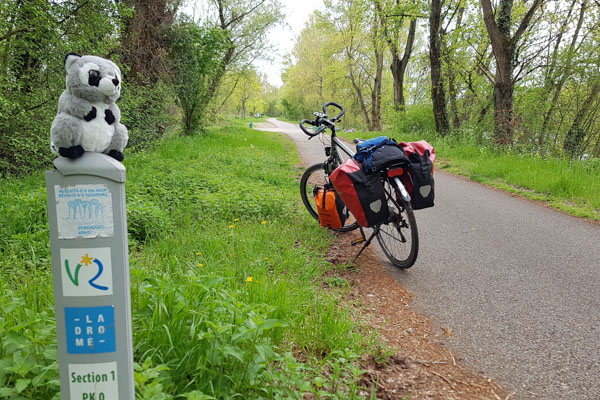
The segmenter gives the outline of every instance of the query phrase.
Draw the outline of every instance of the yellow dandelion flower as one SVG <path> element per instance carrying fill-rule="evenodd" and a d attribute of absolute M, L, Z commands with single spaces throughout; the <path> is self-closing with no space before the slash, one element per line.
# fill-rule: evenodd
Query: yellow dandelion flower
<path fill-rule="evenodd" d="M 232 229 L 236 227 L 232 224 L 233 225 L 229 225 L 229 229 L 230 228 Z"/>
<path fill-rule="evenodd" d="M 248 277 L 247 277 L 246 281 L 248 282 L 252 282 L 253 280 L 254 279 L 250 276 Z"/>
<path fill-rule="evenodd" d="M 235 217 L 234 222 L 239 222 L 239 220 L 240 219 L 236 218 Z"/>
<path fill-rule="evenodd" d="M 199 262 L 198 267 L 203 267 L 206 265 L 201 263 L 200 263 Z"/>
<path fill-rule="evenodd" d="M 199 256 L 202 254 L 199 252 L 194 253 L 197 255 L 195 256 Z"/>
<path fill-rule="evenodd" d="M 265 221 L 261 221 L 261 222 L 262 225 L 266 225 L 267 222 Z"/>

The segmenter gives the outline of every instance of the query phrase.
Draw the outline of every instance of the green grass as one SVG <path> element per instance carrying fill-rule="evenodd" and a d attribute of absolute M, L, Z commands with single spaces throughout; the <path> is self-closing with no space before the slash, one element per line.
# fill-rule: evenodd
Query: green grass
<path fill-rule="evenodd" d="M 374 350 L 375 336 L 353 322 L 350 311 L 341 305 L 339 293 L 343 288 L 324 290 L 325 272 L 332 267 L 323 259 L 332 237 L 309 217 L 298 198 L 298 159 L 291 143 L 277 135 L 247 129 L 245 123 L 238 122 L 223 128 L 212 128 L 202 136 L 170 139 L 149 151 L 126 158 L 127 189 L 136 390 L 137 399 L 286 398 L 360 398 L 357 383 L 361 372 L 357 366 L 362 354 Z M 26 178 L 3 180 L 0 196 L 0 398 L 16 398 L 57 399 L 59 390 L 50 260 L 43 173 Z"/>
<path fill-rule="evenodd" d="M 549 157 L 545 158 L 509 151 L 500 152 L 489 145 L 481 145 L 476 138 L 462 138 L 450 137 L 443 139 L 429 133 L 412 133 L 405 135 L 394 132 L 358 132 L 347 134 L 343 133 L 339 135 L 350 140 L 355 137 L 369 138 L 384 135 L 394 138 L 399 141 L 411 141 L 424 139 L 430 142 L 436 150 L 437 168 L 442 168 L 450 172 L 466 176 L 473 180 L 497 187 L 523 196 L 527 198 L 544 202 L 553 207 L 575 216 L 588 218 L 594 220 L 600 220 L 600 160 L 596 159 L 577 161 Z"/>

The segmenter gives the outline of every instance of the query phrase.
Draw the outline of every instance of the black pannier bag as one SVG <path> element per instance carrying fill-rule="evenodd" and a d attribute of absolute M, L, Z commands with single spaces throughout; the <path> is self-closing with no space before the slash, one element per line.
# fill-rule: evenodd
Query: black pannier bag
<path fill-rule="evenodd" d="M 370 227 L 385 222 L 389 216 L 389 211 L 382 181 L 379 174 L 366 174 L 360 164 L 355 159 L 348 159 L 343 163 L 331 174 L 330 179 L 336 191 L 342 199 L 344 203 L 355 218 L 359 225 L 366 227 Z"/>
<path fill-rule="evenodd" d="M 425 141 L 407 143 L 403 142 L 399 144 L 404 150 L 408 157 L 410 164 L 409 174 L 410 176 L 410 183 L 403 180 L 411 196 L 411 202 L 413 209 L 418 210 L 434 206 L 434 194 L 435 188 L 433 174 L 435 155 L 435 151 L 431 145 Z"/>

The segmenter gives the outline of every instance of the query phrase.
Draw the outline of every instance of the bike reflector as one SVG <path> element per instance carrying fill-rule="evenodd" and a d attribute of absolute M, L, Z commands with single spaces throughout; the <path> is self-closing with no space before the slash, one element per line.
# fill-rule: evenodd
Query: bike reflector
<path fill-rule="evenodd" d="M 379 174 L 366 174 L 358 162 L 353 159 L 348 159 L 337 168 L 330 176 L 330 181 L 348 209 L 353 214 L 359 225 L 366 227 L 370 227 L 382 223 L 387 220 L 389 213 L 383 185 Z"/>

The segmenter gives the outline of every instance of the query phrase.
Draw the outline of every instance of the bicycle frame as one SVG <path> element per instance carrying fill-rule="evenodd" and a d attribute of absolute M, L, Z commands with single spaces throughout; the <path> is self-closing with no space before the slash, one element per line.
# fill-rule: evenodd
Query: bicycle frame
<path fill-rule="evenodd" d="M 341 148 L 342 151 L 350 157 L 350 158 L 354 156 L 355 152 L 354 152 L 343 143 L 338 137 L 333 134 L 332 135 L 332 144 L 335 144 L 335 146 Z M 339 157 L 342 162 L 343 160 Z M 333 145 L 332 148 L 333 150 Z"/>

